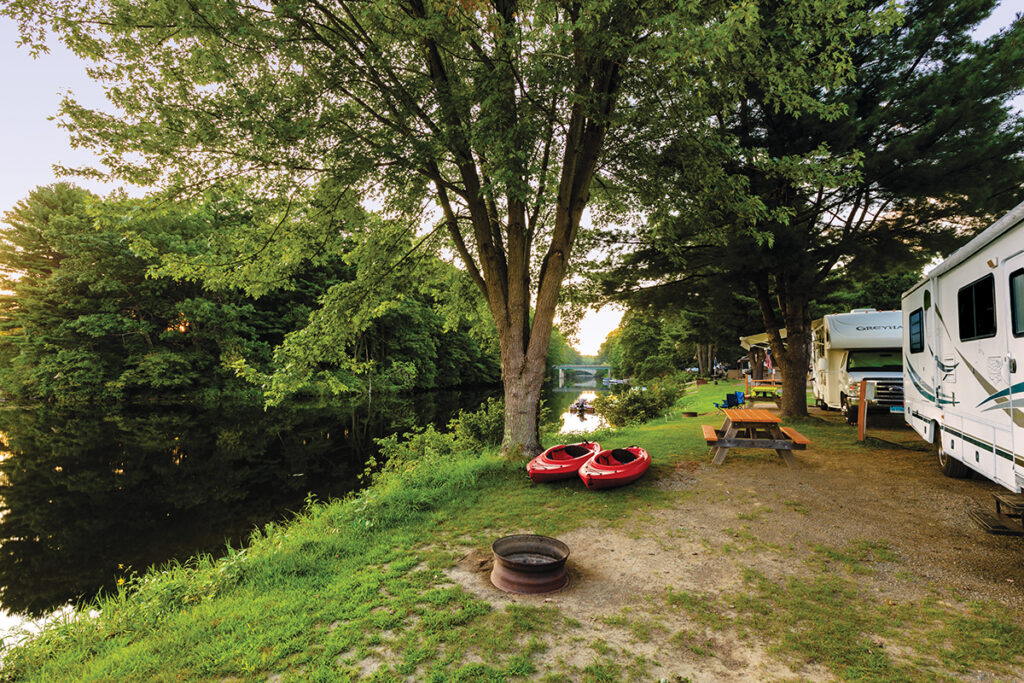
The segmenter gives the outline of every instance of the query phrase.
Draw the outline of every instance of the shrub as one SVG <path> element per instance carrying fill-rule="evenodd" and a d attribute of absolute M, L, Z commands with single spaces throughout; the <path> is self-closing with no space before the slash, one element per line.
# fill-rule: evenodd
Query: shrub
<path fill-rule="evenodd" d="M 681 370 L 653 381 L 654 385 L 665 393 L 666 400 L 670 401 L 666 408 L 670 407 L 682 396 L 687 392 L 687 385 L 694 381 L 696 377 L 696 373 Z"/>
<path fill-rule="evenodd" d="M 595 409 L 600 413 L 612 424 L 618 427 L 641 424 L 662 415 L 673 406 L 679 394 L 675 388 L 656 386 L 646 387 L 633 387 L 616 394 L 600 394 L 595 400 Z"/>
<path fill-rule="evenodd" d="M 503 437 L 504 423 L 504 404 L 501 398 L 489 398 L 481 409 L 473 412 L 462 411 L 448 423 L 448 431 L 442 432 L 429 425 L 426 428 L 375 439 L 379 449 L 378 455 L 368 459 L 366 467 L 360 478 L 365 483 L 377 482 L 380 474 L 407 470 L 413 463 L 440 456 L 445 457 L 478 451 L 481 446 L 499 445 Z"/>
<path fill-rule="evenodd" d="M 477 445 L 498 445 L 502 442 L 504 433 L 504 402 L 502 398 L 493 397 L 488 399 L 482 408 L 473 412 L 460 411 L 458 415 L 449 423 L 449 430 L 457 441 L 464 446 Z"/>

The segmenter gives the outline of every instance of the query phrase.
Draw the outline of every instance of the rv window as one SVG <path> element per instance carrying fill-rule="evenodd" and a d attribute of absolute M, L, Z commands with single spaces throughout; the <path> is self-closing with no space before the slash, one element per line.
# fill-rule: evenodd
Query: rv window
<path fill-rule="evenodd" d="M 909 318 L 909 349 L 911 353 L 918 353 L 924 350 L 924 345 L 923 314 L 923 309 L 920 308 L 910 313 Z"/>
<path fill-rule="evenodd" d="M 902 371 L 902 354 L 896 350 L 851 350 L 848 355 L 847 366 L 847 371 L 887 371 L 898 372 Z"/>
<path fill-rule="evenodd" d="M 1019 269 L 1010 275 L 1010 293 L 1012 324 L 1013 333 L 1015 337 L 1019 337 L 1024 336 L 1024 269 Z"/>
<path fill-rule="evenodd" d="M 962 341 L 993 337 L 996 332 L 996 325 L 994 303 L 994 278 L 991 274 L 959 290 L 958 297 L 959 336 Z"/>

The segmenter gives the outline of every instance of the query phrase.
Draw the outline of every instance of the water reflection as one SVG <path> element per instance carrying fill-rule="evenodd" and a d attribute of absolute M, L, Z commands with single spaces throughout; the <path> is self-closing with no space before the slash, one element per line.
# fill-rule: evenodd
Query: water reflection
<path fill-rule="evenodd" d="M 607 391 L 598 388 L 595 383 L 588 383 L 584 385 L 556 389 L 550 392 L 546 398 L 546 403 L 549 417 L 547 421 L 547 427 L 557 427 L 560 433 L 578 433 L 587 432 L 609 426 L 602 416 L 594 412 L 585 411 L 581 412 L 575 407 L 581 399 L 591 404 L 598 394 Z"/>
<path fill-rule="evenodd" d="M 183 560 L 199 552 L 221 552 L 227 540 L 238 546 L 252 528 L 301 508 L 308 492 L 322 498 L 341 495 L 353 488 L 367 458 L 376 450 L 373 438 L 427 424 L 445 424 L 460 407 L 475 408 L 485 396 L 446 392 L 376 402 L 371 408 L 348 406 L 289 406 L 266 411 L 256 406 L 224 406 L 207 410 L 191 406 L 117 406 L 91 410 L 51 407 L 0 410 L 0 431 L 7 436 L 0 466 L 0 496 L 3 506 L 0 521 L 0 598 L 8 611 L 37 614 L 73 599 L 115 586 L 118 575 L 172 559 Z"/>
<path fill-rule="evenodd" d="M 597 394 L 593 391 L 579 393 L 577 401 L 570 405 L 570 409 L 561 415 L 562 423 L 560 433 L 575 433 L 588 432 L 609 426 L 604 417 L 592 410 L 580 410 L 578 401 L 582 400 L 591 405 Z"/>

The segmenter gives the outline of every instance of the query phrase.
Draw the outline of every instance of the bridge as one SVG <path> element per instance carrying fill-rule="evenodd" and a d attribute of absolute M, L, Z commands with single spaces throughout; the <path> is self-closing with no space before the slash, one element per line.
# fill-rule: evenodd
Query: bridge
<path fill-rule="evenodd" d="M 555 366 L 558 370 L 559 386 L 563 386 L 565 382 L 565 375 L 566 371 L 585 373 L 589 374 L 596 375 L 599 370 L 606 370 L 608 376 L 611 376 L 611 369 L 610 365 L 580 365 L 564 364 Z"/>
<path fill-rule="evenodd" d="M 554 366 L 561 371 L 568 370 L 589 372 L 595 375 L 597 370 L 604 369 L 611 373 L 611 369 L 610 365 L 571 365 L 566 364 Z"/>

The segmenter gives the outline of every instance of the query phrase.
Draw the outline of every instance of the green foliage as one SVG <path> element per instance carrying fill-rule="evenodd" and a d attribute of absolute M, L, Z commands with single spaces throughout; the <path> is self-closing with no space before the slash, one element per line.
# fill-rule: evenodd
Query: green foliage
<path fill-rule="evenodd" d="M 563 364 L 582 364 L 583 358 L 580 353 L 570 346 L 565 336 L 557 326 L 553 326 L 551 334 L 551 337 L 548 349 L 547 360 L 547 374 L 551 377 L 553 366 Z"/>
<path fill-rule="evenodd" d="M 376 458 L 371 458 L 363 475 L 364 479 L 376 482 L 382 477 L 392 476 L 396 472 L 404 472 L 416 467 L 420 461 L 441 459 L 454 453 L 476 453 L 483 448 L 496 446 L 501 443 L 504 427 L 504 404 L 502 398 L 487 398 L 483 407 L 473 412 L 461 411 L 450 421 L 447 431 L 442 432 L 429 425 L 421 430 L 387 436 L 376 440 L 381 452 Z M 384 463 L 383 468 L 377 468 L 379 461 Z"/>
<path fill-rule="evenodd" d="M 613 425 L 620 426 L 638 425 L 661 416 L 674 405 L 680 394 L 677 386 L 662 386 L 653 384 L 647 387 L 630 387 L 621 392 L 598 394 L 594 401 L 596 411 L 604 416 Z"/>
<path fill-rule="evenodd" d="M 270 312 L 256 310 L 254 302 L 243 297 L 215 294 L 193 283 L 146 277 L 153 262 L 133 254 L 122 233 L 109 227 L 115 216 L 159 244 L 204 229 L 186 209 L 165 212 L 164 216 L 132 221 L 132 203 L 124 199 L 101 202 L 87 192 L 65 184 L 37 189 L 5 217 L 9 227 L 0 246 L 0 265 L 5 275 L 4 287 L 12 292 L 0 305 L 4 335 L 0 340 L 10 364 L 0 369 L 0 384 L 8 394 L 24 400 L 75 402 L 121 398 L 186 395 L 193 399 L 231 393 L 242 395 L 250 391 L 222 366 L 221 357 L 240 353 L 266 361 L 271 347 L 259 334 L 267 325 Z"/>
<path fill-rule="evenodd" d="M 504 430 L 504 403 L 503 399 L 491 397 L 487 400 L 483 408 L 473 412 L 462 412 L 449 423 L 449 429 L 460 443 L 471 443 L 483 446 L 495 446 L 501 443 Z"/>
<path fill-rule="evenodd" d="M 350 262 L 359 273 L 353 281 L 329 287 L 307 326 L 284 341 L 271 378 L 238 363 L 237 367 L 278 397 L 299 390 L 315 380 L 337 391 L 348 387 L 347 378 L 322 372 L 321 362 L 355 372 L 361 360 L 347 353 L 360 333 L 403 297 L 388 277 L 413 251 L 392 250 L 397 233 L 418 234 L 429 203 L 438 217 L 423 241 L 443 230 L 473 283 L 484 295 L 498 332 L 507 379 L 539 389 L 559 296 L 581 236 L 580 223 L 599 169 L 609 177 L 626 177 L 637 155 L 662 146 L 669 125 L 684 124 L 699 146 L 709 141 L 706 128 L 716 114 L 739 107 L 749 86 L 756 87 L 771 110 L 794 118 L 807 113 L 832 121 L 845 105 L 815 97 L 817 89 L 836 90 L 854 75 L 847 46 L 860 35 L 877 33 L 896 19 L 891 5 L 868 12 L 856 4 L 785 0 L 764 11 L 755 2 L 644 3 L 616 0 L 564 4 L 547 0 L 526 4 L 398 1 L 281 3 L 268 8 L 225 0 L 207 0 L 201 6 L 169 0 L 99 0 L 80 5 L 60 0 L 11 0 L 0 11 L 18 22 L 24 43 L 41 51 L 46 33 L 53 30 L 76 55 L 98 62 L 89 74 L 101 81 L 119 116 L 89 109 L 68 96 L 62 103 L 63 122 L 76 144 L 100 148 L 110 176 L 188 194 L 201 187 L 252 207 L 253 221 L 231 225 L 212 239 L 219 253 L 236 254 L 237 274 L 217 263 L 199 263 L 203 277 L 240 282 L 286 271 L 316 240 L 295 225 L 293 202 L 305 205 L 316 187 L 330 186 L 322 223 L 340 227 L 323 235 L 328 246 L 343 232 L 356 229 L 366 235 Z M 536 448 L 536 425 L 510 421 L 507 452 Z M 369 219 L 358 210 L 364 195 L 382 202 L 392 220 Z M 799 175 L 806 154 L 790 165 L 765 154 L 761 163 Z"/>
<path fill-rule="evenodd" d="M 816 301 L 812 309 L 812 317 L 816 318 L 828 314 L 847 311 L 856 308 L 870 307 L 880 310 L 900 310 L 902 295 L 922 278 L 922 269 L 915 264 L 894 267 L 890 270 L 880 272 L 862 263 L 860 269 L 845 268 L 838 271 L 824 283 L 826 290 L 832 293 Z"/>
<path fill-rule="evenodd" d="M 333 246 L 350 251 L 295 260 L 285 286 L 262 285 L 259 299 L 233 289 L 214 290 L 195 281 L 188 268 L 171 268 L 146 252 L 170 254 L 179 259 L 197 255 L 206 239 L 221 234 L 217 221 L 244 220 L 222 200 L 215 205 L 164 204 L 157 213 L 148 202 L 115 198 L 102 201 L 72 186 L 62 184 L 38 189 L 6 216 L 9 226 L 0 245 L 3 286 L 14 293 L 0 301 L 0 323 L 7 333 L 0 338 L 0 356 L 11 360 L 0 369 L 0 387 L 21 399 L 65 402 L 183 396 L 198 400 L 231 394 L 255 394 L 255 389 L 236 379 L 236 372 L 262 384 L 271 376 L 291 378 L 291 391 L 321 389 L 380 391 L 494 384 L 500 377 L 493 331 L 478 305 L 480 296 L 467 287 L 465 275 L 431 256 L 417 271 L 417 289 L 364 317 L 344 346 L 332 349 L 329 355 L 301 346 L 313 329 L 328 322 L 328 314 L 345 315 L 351 311 L 318 307 L 324 296 L 343 287 L 355 292 L 359 268 L 353 268 L 361 243 L 352 238 Z M 277 385 L 269 384 L 261 389 L 278 399 Z"/>
<path fill-rule="evenodd" d="M 708 303 L 698 298 L 687 302 L 664 303 L 648 306 L 638 302 L 626 312 L 619 327 L 605 340 L 600 352 L 612 366 L 614 374 L 643 381 L 670 376 L 691 367 L 699 367 L 706 375 L 711 373 L 710 363 L 719 352 L 733 358 L 741 352 L 735 342 L 749 316 L 735 314 L 743 308 L 724 303 L 710 312 L 698 308 Z"/>
<path fill-rule="evenodd" d="M 609 284 L 638 306 L 663 301 L 670 310 L 694 311 L 712 322 L 730 309 L 729 305 L 709 306 L 697 301 L 717 292 L 736 292 L 758 326 L 747 331 L 788 328 L 790 342 L 773 350 L 784 377 L 791 378 L 790 397 L 801 391 L 813 300 L 829 295 L 829 286 L 846 287 L 850 279 L 832 277 L 838 265 L 848 264 L 860 282 L 897 267 L 918 268 L 938 253 L 946 253 L 994 216 L 1024 199 L 1024 117 L 1009 104 L 1024 86 L 1024 23 L 1018 22 L 980 44 L 973 41 L 969 32 L 995 8 L 997 0 L 963 0 L 941 3 L 924 0 L 905 3 L 906 18 L 890 31 L 864 32 L 854 37 L 846 66 L 856 77 L 836 87 L 815 86 L 810 93 L 836 117 L 809 110 L 798 116 L 779 109 L 754 80 L 742 76 L 735 87 L 743 92 L 736 103 L 725 103 L 700 126 L 666 120 L 667 137 L 649 145 L 638 139 L 632 153 L 631 176 L 620 181 L 638 192 L 640 205 L 650 207 L 647 223 L 629 238 L 638 248 L 615 255 L 616 275 Z M 872 0 L 857 7 L 870 14 L 887 12 L 894 6 L 886 0 Z M 801 39 L 796 35 L 778 36 L 783 44 Z M 784 399 L 784 410 L 798 408 Z"/>

